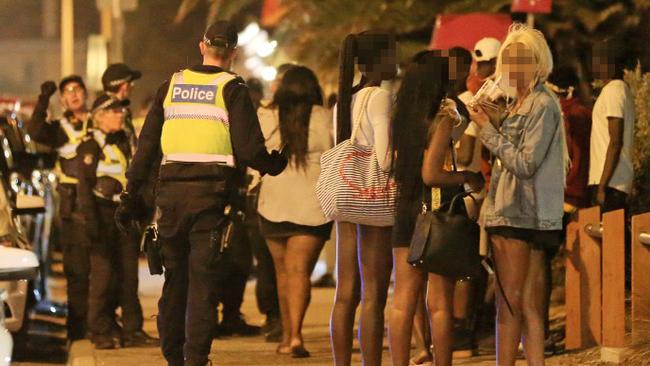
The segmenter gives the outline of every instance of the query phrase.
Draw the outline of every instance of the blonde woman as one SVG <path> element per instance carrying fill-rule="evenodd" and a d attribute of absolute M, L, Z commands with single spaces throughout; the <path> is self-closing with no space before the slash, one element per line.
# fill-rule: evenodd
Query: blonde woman
<path fill-rule="evenodd" d="M 481 128 L 480 139 L 494 157 L 491 185 L 482 219 L 491 241 L 497 276 L 501 284 L 497 299 L 497 365 L 514 366 L 519 342 L 523 343 L 528 365 L 544 365 L 544 310 L 543 301 L 545 284 L 544 247 L 559 245 L 561 239 L 564 187 L 567 156 L 565 139 L 559 104 L 553 93 L 545 88 L 544 83 L 554 67 L 551 52 L 541 32 L 520 24 L 514 24 L 499 52 L 496 75 L 502 75 L 502 89 L 515 100 L 510 108 L 484 101 L 470 111 L 471 117 Z"/>

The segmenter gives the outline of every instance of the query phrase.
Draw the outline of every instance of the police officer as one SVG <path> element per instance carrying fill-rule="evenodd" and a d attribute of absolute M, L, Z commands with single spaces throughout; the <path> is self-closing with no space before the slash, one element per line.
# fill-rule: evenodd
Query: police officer
<path fill-rule="evenodd" d="M 73 340 L 84 338 L 86 333 L 89 263 L 88 244 L 84 234 L 72 220 L 72 215 L 75 211 L 76 187 L 78 181 L 74 165 L 77 147 L 87 133 L 91 123 L 86 105 L 87 93 L 85 85 L 81 77 L 74 74 L 62 79 L 58 86 L 64 111 L 62 119 L 48 121 L 47 114 L 50 98 L 57 90 L 57 86 L 51 80 L 41 84 L 41 91 L 31 119 L 26 127 L 33 140 L 54 149 L 59 153 L 56 167 L 58 182 L 57 190 L 60 196 L 59 213 L 64 270 L 67 282 L 68 313 L 67 322 L 68 339 Z"/>
<path fill-rule="evenodd" d="M 160 212 L 158 222 L 162 258 L 165 269 L 165 282 L 159 305 L 158 325 L 163 353 L 170 365 L 205 365 L 209 354 L 216 318 L 216 275 L 223 250 L 227 244 L 228 210 L 228 199 L 237 167 L 248 166 L 265 174 L 278 175 L 287 165 L 286 157 L 276 151 L 269 154 L 264 145 L 264 139 L 246 86 L 242 79 L 228 70 L 236 54 L 237 32 L 230 23 L 221 21 L 210 26 L 199 43 L 203 64 L 175 73 L 170 80 L 161 86 L 141 132 L 136 155 L 127 174 L 128 182 L 116 218 L 123 228 L 145 215 L 141 208 L 141 189 L 149 174 L 158 151 L 162 150 L 163 160 L 160 168 L 156 203 Z"/>
<path fill-rule="evenodd" d="M 108 66 L 101 77 L 103 89 L 105 93 L 120 100 L 129 100 L 135 81 L 141 78 L 142 74 L 140 71 L 131 69 L 129 66 L 123 63 L 115 63 Z M 127 134 L 132 151 L 134 152 L 137 144 L 137 138 L 134 125 L 133 124 L 131 111 L 127 108 L 123 128 Z"/>
<path fill-rule="evenodd" d="M 138 244 L 118 230 L 114 218 L 120 194 L 126 185 L 126 172 L 131 156 L 131 152 L 127 135 L 122 129 L 128 100 L 119 100 L 103 93 L 93 102 L 92 115 L 94 128 L 77 149 L 76 165 L 79 178 L 77 200 L 78 210 L 74 218 L 85 230 L 90 242 L 90 281 L 88 321 L 93 343 L 97 349 L 111 349 L 121 345 L 127 346 L 150 345 L 157 344 L 155 340 L 142 331 L 143 320 L 141 307 L 138 297 Z M 115 330 L 120 328 L 115 321 L 115 298 L 119 298 L 122 311 L 122 326 L 121 339 L 115 339 Z"/>

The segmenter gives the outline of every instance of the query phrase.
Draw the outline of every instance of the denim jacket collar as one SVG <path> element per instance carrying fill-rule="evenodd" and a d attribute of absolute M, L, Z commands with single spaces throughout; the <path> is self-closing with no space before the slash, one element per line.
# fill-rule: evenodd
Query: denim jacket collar
<path fill-rule="evenodd" d="M 513 114 L 516 115 L 523 116 L 527 116 L 532 110 L 534 102 L 538 93 L 542 92 L 544 89 L 543 85 L 540 82 L 533 90 L 524 100 L 518 110 Z"/>

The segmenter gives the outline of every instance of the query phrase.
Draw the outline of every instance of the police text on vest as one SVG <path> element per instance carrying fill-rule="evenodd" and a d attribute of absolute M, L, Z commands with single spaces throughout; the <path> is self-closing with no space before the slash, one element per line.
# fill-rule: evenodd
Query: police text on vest
<path fill-rule="evenodd" d="M 172 89 L 172 102 L 191 103 L 214 104 L 215 102 L 217 87 L 213 85 L 182 84 L 181 84 L 175 84 Z"/>

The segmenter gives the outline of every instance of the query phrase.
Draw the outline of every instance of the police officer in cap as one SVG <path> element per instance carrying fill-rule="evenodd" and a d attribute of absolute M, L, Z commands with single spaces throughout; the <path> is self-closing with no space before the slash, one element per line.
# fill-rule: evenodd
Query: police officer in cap
<path fill-rule="evenodd" d="M 129 66 L 123 63 L 116 63 L 108 66 L 102 76 L 102 85 L 105 93 L 119 100 L 129 100 L 130 95 L 136 80 L 140 79 L 142 75 L 140 71 L 131 69 Z M 132 112 L 127 108 L 123 128 L 126 133 L 133 152 L 136 150 L 137 139 L 132 119 Z"/>
<path fill-rule="evenodd" d="M 57 85 L 52 81 L 46 81 L 41 86 L 41 92 L 31 118 L 27 126 L 27 131 L 32 139 L 57 151 L 58 156 L 55 168 L 58 180 L 57 190 L 59 197 L 60 242 L 62 247 L 64 268 L 67 284 L 68 314 L 66 322 L 69 340 L 77 340 L 86 337 L 86 320 L 88 307 L 89 265 L 89 246 L 83 231 L 72 220 L 73 214 L 77 208 L 75 204 L 78 179 L 74 164 L 78 145 L 88 133 L 91 123 L 86 104 L 87 98 L 87 90 L 81 77 L 77 75 L 70 75 L 61 80 L 58 87 L 64 112 L 60 119 L 48 119 L 47 111 L 50 99 L 57 91 Z"/>
<path fill-rule="evenodd" d="M 126 173 L 131 155 L 129 142 L 123 126 L 128 100 L 121 100 L 103 93 L 93 102 L 92 115 L 94 128 L 77 148 L 76 164 L 78 171 L 77 220 L 84 229 L 90 243 L 90 280 L 88 325 L 92 335 L 91 339 L 97 349 L 110 349 L 122 346 L 148 346 L 158 345 L 157 341 L 149 336 L 142 330 L 143 322 L 142 309 L 138 296 L 138 262 L 139 244 L 119 231 L 114 220 L 115 211 L 118 206 L 119 196 L 126 184 Z M 121 331 L 115 320 L 116 298 L 121 306 Z"/>
<path fill-rule="evenodd" d="M 237 31 L 230 23 L 221 21 L 210 26 L 199 43 L 203 64 L 177 72 L 161 86 L 141 132 L 137 151 L 127 175 L 128 181 L 116 218 L 122 227 L 127 228 L 147 214 L 141 209 L 141 191 L 159 151 L 163 154 L 157 190 L 158 223 L 162 259 L 165 270 L 165 282 L 159 305 L 158 326 L 163 354 L 170 365 L 205 365 L 208 360 L 216 319 L 216 284 L 220 259 L 228 244 L 229 200 L 238 168 L 247 166 L 266 174 L 276 175 L 282 172 L 287 164 L 286 156 L 276 151 L 267 153 L 257 117 L 246 86 L 242 79 L 228 70 L 236 54 Z"/>

